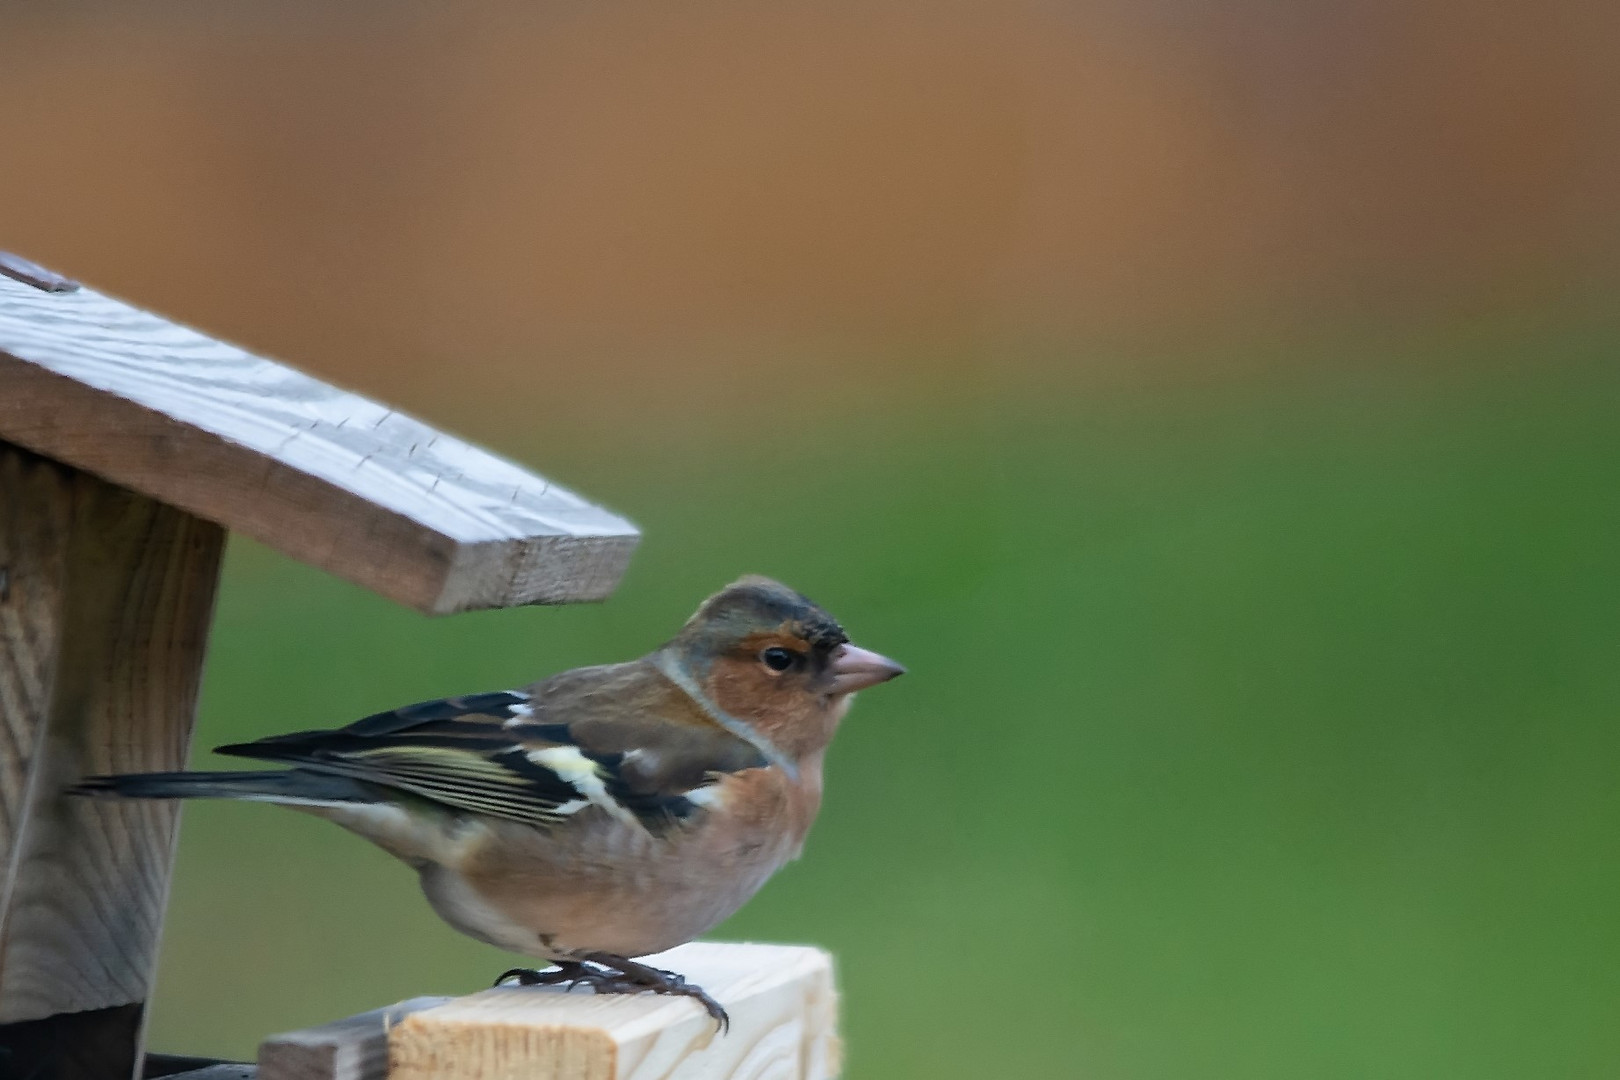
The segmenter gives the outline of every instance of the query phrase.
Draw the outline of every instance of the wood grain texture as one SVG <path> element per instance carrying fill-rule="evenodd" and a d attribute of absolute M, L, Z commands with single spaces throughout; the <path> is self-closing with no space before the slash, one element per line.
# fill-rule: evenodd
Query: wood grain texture
<path fill-rule="evenodd" d="M 420 997 L 323 1025 L 272 1036 L 261 1043 L 258 1054 L 258 1076 L 263 1080 L 384 1080 L 388 1073 L 388 1034 L 390 1029 L 407 1015 L 451 1001 L 446 997 Z"/>
<path fill-rule="evenodd" d="M 429 613 L 602 599 L 617 585 L 639 536 L 631 523 L 526 470 L 387 408 L 88 289 L 55 294 L 0 276 L 0 437 L 247 534 L 297 559 Z"/>
<path fill-rule="evenodd" d="M 224 539 L 221 528 L 169 506 L 0 443 L 0 568 L 9 583 L 0 602 L 0 840 L 5 882 L 0 895 L 0 1024 L 144 1003 L 149 993 L 179 819 L 175 803 L 74 799 L 62 789 L 87 773 L 180 769 L 185 763 Z"/>
<path fill-rule="evenodd" d="M 0 885 L 0 916 L 4 912 L 29 797 L 29 778 L 45 728 L 65 612 L 66 569 L 72 513 L 72 473 L 0 443 L 0 848 L 8 855 Z"/>
<path fill-rule="evenodd" d="M 553 988 L 502 987 L 407 1016 L 390 1033 L 391 1080 L 828 1080 L 838 1074 L 842 1055 L 837 1033 L 837 1004 L 831 957 L 818 949 L 789 946 L 692 943 L 644 960 L 686 975 L 716 997 L 731 1014 L 731 1029 L 721 1035 L 710 1017 L 692 1000 L 647 995 L 599 997 L 579 990 L 568 994 Z"/>

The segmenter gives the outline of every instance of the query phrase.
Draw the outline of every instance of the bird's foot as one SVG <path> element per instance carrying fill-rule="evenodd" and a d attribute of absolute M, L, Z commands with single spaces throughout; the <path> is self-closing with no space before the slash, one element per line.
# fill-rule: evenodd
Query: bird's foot
<path fill-rule="evenodd" d="M 690 983 L 680 974 L 636 962 L 627 958 L 605 953 L 588 953 L 575 960 L 559 961 L 557 967 L 543 972 L 515 969 L 504 974 L 497 984 L 515 976 L 523 985 L 554 985 L 565 982 L 571 990 L 576 985 L 590 986 L 596 994 L 632 994 L 648 992 L 664 995 L 689 997 L 697 1001 L 717 1023 L 722 1032 L 729 1030 L 729 1017 L 724 1008 L 700 986 Z"/>
<path fill-rule="evenodd" d="M 582 958 L 602 967 L 615 969 L 617 973 L 596 984 L 598 993 L 635 993 L 645 991 L 663 995 L 688 997 L 696 1000 L 717 1023 L 722 1033 L 729 1029 L 729 1017 L 724 1008 L 700 986 L 690 983 L 678 973 L 657 968 L 615 955 L 603 953 L 590 953 Z"/>
<path fill-rule="evenodd" d="M 559 961 L 555 967 L 543 971 L 529 968 L 516 968 L 510 969 L 500 975 L 493 985 L 499 987 L 514 979 L 519 985 L 526 986 L 555 985 L 567 983 L 570 989 L 579 982 L 587 980 L 595 972 L 584 964 L 574 961 Z"/>
<path fill-rule="evenodd" d="M 689 997 L 697 1001 L 718 1024 L 722 1032 L 729 1030 L 729 1017 L 724 1008 L 700 986 L 690 983 L 681 974 L 638 963 L 626 958 L 604 953 L 590 953 L 577 960 L 559 960 L 555 967 L 544 970 L 516 968 L 505 971 L 494 984 L 500 986 L 512 980 L 523 986 L 566 985 L 569 990 L 578 985 L 590 986 L 596 994 L 630 994 L 649 992 L 665 995 Z"/>

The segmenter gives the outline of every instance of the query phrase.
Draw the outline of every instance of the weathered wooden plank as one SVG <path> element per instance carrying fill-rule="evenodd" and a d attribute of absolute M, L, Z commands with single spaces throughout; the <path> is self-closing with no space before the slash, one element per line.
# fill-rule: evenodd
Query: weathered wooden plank
<path fill-rule="evenodd" d="M 451 1001 L 449 997 L 420 997 L 319 1026 L 272 1036 L 261 1043 L 258 1054 L 258 1075 L 261 1080 L 384 1080 L 388 1073 L 388 1033 L 404 1016 Z"/>
<path fill-rule="evenodd" d="M 261 540 L 268 545 L 417 609 L 434 613 L 493 607 L 602 599 L 616 586 L 638 537 L 631 523 L 510 463 L 392 410 L 94 291 L 50 292 L 0 276 L 0 437 Z"/>
<path fill-rule="evenodd" d="M 805 947 L 694 943 L 645 960 L 682 973 L 708 990 L 731 1013 L 730 1031 L 720 1034 L 713 1020 L 693 1000 L 645 995 L 599 997 L 580 991 L 514 987 L 490 990 L 407 1016 L 390 1031 L 390 1080 L 744 1080 L 827 1080 L 839 1074 L 841 1050 L 836 1030 L 837 1008 L 831 958 L 820 950 Z"/>
<path fill-rule="evenodd" d="M 174 769 L 184 767 L 224 538 L 219 526 L 17 448 L 0 443 L 0 681 L 0 854 L 5 872 L 0 911 L 0 1044 L 5 1046 L 11 1025 L 86 1020 L 62 1015 L 102 1010 L 126 1027 L 131 1006 L 137 1022 L 150 988 L 177 831 L 177 807 L 171 803 L 72 799 L 62 790 L 84 774 Z M 125 1031 L 123 1042 L 132 1068 L 136 1038 Z"/>

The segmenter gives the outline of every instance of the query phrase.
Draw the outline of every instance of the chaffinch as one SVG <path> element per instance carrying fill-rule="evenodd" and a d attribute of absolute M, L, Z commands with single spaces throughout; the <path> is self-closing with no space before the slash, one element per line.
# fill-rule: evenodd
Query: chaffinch
<path fill-rule="evenodd" d="M 855 692 L 901 675 L 901 665 L 850 643 L 839 623 L 810 600 L 777 582 L 751 575 L 708 598 L 671 641 L 636 661 L 568 670 L 525 688 L 421 703 L 370 716 L 341 729 L 302 732 L 220 747 L 217 752 L 291 765 L 278 771 L 151 773 L 87 778 L 76 793 L 137 798 L 230 798 L 283 804 L 333 820 L 416 868 L 429 903 L 453 927 L 481 941 L 555 964 L 545 972 L 514 968 L 500 982 L 588 984 L 605 993 L 654 992 L 695 997 L 724 1027 L 725 1011 L 699 987 L 633 959 L 689 941 L 735 912 L 782 865 L 798 856 L 821 802 L 824 753 Z"/>

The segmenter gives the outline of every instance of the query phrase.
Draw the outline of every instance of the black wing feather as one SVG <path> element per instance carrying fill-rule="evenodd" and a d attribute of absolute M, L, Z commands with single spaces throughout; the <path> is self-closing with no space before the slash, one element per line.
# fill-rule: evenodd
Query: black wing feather
<path fill-rule="evenodd" d="M 506 720 L 518 715 L 513 709 L 527 707 L 529 696 L 521 691 L 496 691 L 416 703 L 365 717 L 347 726 L 344 731 L 360 736 L 382 736 L 398 733 L 431 721 L 452 721 L 475 715 L 484 715 Z"/>
<path fill-rule="evenodd" d="M 705 770 L 675 786 L 649 785 L 624 773 L 625 751 L 594 749 L 578 736 L 575 724 L 556 721 L 573 710 L 547 710 L 538 697 L 521 691 L 499 691 L 416 703 L 363 718 L 341 729 L 304 731 L 218 747 L 217 753 L 287 764 L 329 775 L 346 777 L 410 793 L 451 809 L 543 825 L 553 825 L 567 815 L 560 807 L 577 807 L 587 796 L 564 776 L 529 755 L 553 747 L 575 748 L 592 764 L 610 799 L 654 831 L 698 811 L 683 793 L 719 773 L 760 764 L 749 748 L 728 748 Z M 593 711 L 588 722 L 600 725 L 602 717 Z"/>

